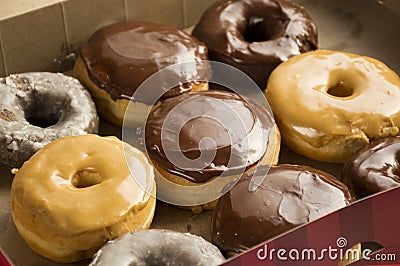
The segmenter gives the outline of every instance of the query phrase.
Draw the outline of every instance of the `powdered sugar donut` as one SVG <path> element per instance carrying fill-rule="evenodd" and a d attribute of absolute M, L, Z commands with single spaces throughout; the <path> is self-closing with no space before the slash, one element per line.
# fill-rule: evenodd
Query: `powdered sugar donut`
<path fill-rule="evenodd" d="M 0 161 L 11 167 L 18 167 L 38 150 L 53 140 L 66 136 L 98 132 L 98 118 L 95 106 L 88 92 L 76 79 L 57 73 L 37 72 L 11 75 L 0 79 Z"/>
<path fill-rule="evenodd" d="M 119 265 L 121 266 L 136 265 L 207 265 L 205 266 L 219 265 L 224 262 L 224 258 L 217 247 L 216 247 L 202 238 L 188 233 L 182 233 L 166 230 L 153 229 L 149 230 L 144 230 L 126 234 L 114 240 L 107 243 L 103 248 L 98 251 L 90 265 L 92 266 L 99 265 Z"/>

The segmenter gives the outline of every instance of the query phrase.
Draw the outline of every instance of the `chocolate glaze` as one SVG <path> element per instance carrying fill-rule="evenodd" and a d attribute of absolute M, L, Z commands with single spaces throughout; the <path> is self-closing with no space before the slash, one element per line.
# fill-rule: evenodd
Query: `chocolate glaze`
<path fill-rule="evenodd" d="M 357 151 L 353 156 L 348 159 L 343 168 L 342 175 L 342 180 L 357 197 L 362 198 L 400 185 L 400 137 L 390 137 L 375 141 Z"/>
<path fill-rule="evenodd" d="M 258 166 L 255 171 L 245 174 L 232 189 L 219 199 L 213 215 L 211 232 L 213 242 L 224 251 L 240 252 L 298 226 L 316 219 L 345 206 L 354 201 L 347 187 L 328 174 L 306 166 L 284 165 L 271 166 L 266 177 L 258 188 L 254 192 L 249 192 L 249 185 L 253 175 L 266 175 L 268 167 L 264 166 Z"/>
<path fill-rule="evenodd" d="M 316 27 L 307 13 L 300 6 L 285 0 L 218 0 L 204 12 L 192 34 L 202 41 L 208 46 L 210 59 L 232 65 L 243 71 L 256 81 L 259 86 L 264 89 L 269 75 L 276 66 L 291 57 L 317 48 L 317 32 Z"/>
<path fill-rule="evenodd" d="M 162 101 L 161 105 L 149 115 L 145 130 L 146 147 L 150 158 L 167 171 L 193 182 L 200 183 L 205 182 L 211 178 L 223 174 L 233 174 L 244 170 L 258 162 L 266 152 L 269 133 L 274 124 L 271 116 L 266 109 L 233 93 L 222 91 L 205 91 L 201 92 L 190 92 Z M 174 161 L 170 161 L 169 155 L 175 156 L 181 154 L 193 160 L 202 155 L 211 155 L 212 161 L 204 159 L 197 162 L 193 167 L 202 168 L 198 170 L 191 168 L 178 166 Z M 205 138 L 210 138 L 215 142 L 215 146 L 200 142 Z M 172 112 L 174 114 L 167 120 L 172 122 L 170 127 L 165 127 L 166 117 Z M 179 125 L 182 125 L 181 131 Z"/>
<path fill-rule="evenodd" d="M 175 64 L 191 61 L 196 61 L 190 66 L 180 67 L 170 71 L 170 75 L 178 76 L 178 80 L 182 80 L 186 83 L 173 89 L 161 87 L 148 92 L 147 96 L 151 98 L 163 92 L 169 91 L 164 97 L 173 96 L 192 89 L 192 84 L 188 81 L 207 80 L 211 74 L 209 65 L 199 61 L 208 59 L 206 46 L 195 38 L 173 27 L 147 22 L 130 21 L 118 23 L 102 28 L 92 35 L 87 44 L 82 47 L 82 57 L 87 67 L 90 78 L 98 87 L 108 92 L 113 99 L 131 97 L 140 84 L 153 74 L 166 67 Z M 145 102 L 147 99 L 137 99 Z"/>

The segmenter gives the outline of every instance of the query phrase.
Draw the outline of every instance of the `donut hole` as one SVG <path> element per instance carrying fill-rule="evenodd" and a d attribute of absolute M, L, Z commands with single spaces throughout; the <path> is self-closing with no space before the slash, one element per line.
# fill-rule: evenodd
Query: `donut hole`
<path fill-rule="evenodd" d="M 348 97 L 352 95 L 353 95 L 354 91 L 352 87 L 347 84 L 347 83 L 343 81 L 339 81 L 339 82 L 335 84 L 335 85 L 328 88 L 327 93 L 332 96 L 339 97 Z"/>
<path fill-rule="evenodd" d="M 257 42 L 262 42 L 267 41 L 271 38 L 272 34 L 272 33 L 266 22 L 264 18 L 260 17 L 253 16 L 248 19 L 247 27 L 243 35 L 245 41 L 250 43 Z"/>
<path fill-rule="evenodd" d="M 77 188 L 84 188 L 93 186 L 101 183 L 102 181 L 102 177 L 97 171 L 90 169 L 85 169 L 87 170 L 82 170 L 77 172 L 72 178 L 71 182 L 74 187 Z"/>
<path fill-rule="evenodd" d="M 25 118 L 29 124 L 42 128 L 47 128 L 57 124 L 59 122 L 63 112 L 70 101 L 69 101 L 67 97 L 59 95 L 54 95 L 50 93 L 42 93 L 37 91 L 33 91 L 29 96 L 27 100 L 25 105 L 26 107 L 24 111 L 25 115 Z"/>

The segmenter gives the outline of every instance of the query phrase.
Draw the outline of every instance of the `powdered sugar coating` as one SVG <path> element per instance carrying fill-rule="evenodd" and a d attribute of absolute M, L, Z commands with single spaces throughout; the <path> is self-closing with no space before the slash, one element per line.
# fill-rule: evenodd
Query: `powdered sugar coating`
<path fill-rule="evenodd" d="M 213 245 L 202 238 L 188 233 L 181 233 L 168 230 L 153 229 L 149 230 L 144 230 L 126 234 L 114 240 L 109 242 L 101 249 L 97 252 L 90 266 L 101 265 L 118 265 L 122 266 L 135 265 L 139 266 L 146 265 L 204 265 L 209 266 L 222 264 L 225 260 L 218 248 Z"/>
<path fill-rule="evenodd" d="M 82 85 L 75 79 L 59 73 L 39 72 L 32 73 L 14 74 L 0 79 L 0 162 L 11 167 L 19 167 L 32 155 L 38 150 L 53 140 L 66 136 L 86 134 L 98 132 L 98 118 L 95 106 L 90 95 Z M 47 119 L 54 120 L 49 126 L 43 126 L 33 125 L 27 121 L 27 118 L 34 116 L 43 117 Z"/>

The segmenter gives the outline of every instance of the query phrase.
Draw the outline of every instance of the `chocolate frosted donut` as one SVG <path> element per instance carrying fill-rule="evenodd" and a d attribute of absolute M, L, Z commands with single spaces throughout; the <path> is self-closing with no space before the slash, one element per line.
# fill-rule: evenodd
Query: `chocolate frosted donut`
<path fill-rule="evenodd" d="M 167 172 L 195 183 L 203 183 L 224 172 L 229 171 L 233 174 L 247 169 L 262 160 L 267 150 L 268 135 L 274 126 L 273 117 L 262 107 L 245 99 L 237 94 L 228 92 L 211 91 L 191 92 L 172 98 L 164 100 L 160 106 L 150 113 L 146 126 L 145 133 L 146 147 L 151 160 L 158 166 Z M 181 155 L 192 160 L 194 164 L 182 168 L 177 159 L 176 163 L 170 161 Z M 210 162 L 205 162 L 200 157 L 208 155 L 214 159 Z M 215 143 L 206 143 L 209 138 Z"/>
<path fill-rule="evenodd" d="M 126 97 L 131 97 L 136 88 L 151 75 L 168 66 L 192 60 L 207 60 L 207 49 L 201 42 L 181 31 L 172 27 L 148 22 L 143 22 L 131 21 L 127 22 L 117 23 L 101 29 L 91 37 L 86 45 L 82 47 L 82 57 L 88 69 L 89 75 L 92 81 L 101 88 L 108 92 L 113 99 L 118 99 Z M 190 72 L 186 69 L 175 69 L 170 74 L 180 77 L 184 76 L 189 80 L 203 80 L 209 76 L 209 69 L 201 68 L 197 69 L 195 64 Z M 169 92 L 169 95 L 178 94 L 190 90 L 190 86 L 180 86 Z M 154 95 L 154 91 L 148 91 L 150 96 Z M 171 88 L 161 88 L 166 91 Z"/>
<path fill-rule="evenodd" d="M 90 265 L 90 266 L 113 265 L 125 266 L 132 265 L 173 265 L 177 266 L 182 265 L 197 265 L 212 266 L 222 264 L 225 260 L 219 250 L 214 246 L 202 238 L 188 233 L 180 233 L 167 230 L 150 229 L 126 234 L 106 244 L 103 248 L 98 251 Z"/>
<path fill-rule="evenodd" d="M 155 171 L 159 198 L 176 206 L 183 206 L 189 208 L 195 213 L 214 208 L 216 201 L 221 195 L 225 185 L 241 176 L 243 172 L 250 171 L 258 164 L 268 165 L 277 163 L 280 149 L 280 134 L 271 114 L 266 108 L 237 94 L 225 91 L 210 90 L 206 91 L 191 92 L 167 99 L 150 112 L 145 129 L 145 143 L 149 157 L 157 171 Z"/>
<path fill-rule="evenodd" d="M 11 75 L 0 79 L 0 161 L 11 167 L 18 167 L 38 150 L 53 140 L 66 136 L 98 132 L 98 118 L 94 104 L 89 94 L 77 80 L 59 73 L 37 72 Z"/>
<path fill-rule="evenodd" d="M 353 156 L 348 159 L 343 168 L 342 175 L 342 180 L 356 196 L 360 198 L 368 196 L 400 185 L 400 137 L 390 137 L 375 141 L 357 151 Z"/>
<path fill-rule="evenodd" d="M 316 219 L 344 207 L 354 200 L 346 186 L 327 173 L 306 166 L 284 165 L 271 166 L 266 177 L 255 191 L 249 192 L 249 185 L 253 176 L 258 177 L 265 175 L 267 171 L 265 166 L 259 166 L 256 171 L 245 174 L 231 190 L 219 199 L 213 215 L 211 232 L 213 242 L 224 251 L 240 252 L 298 226 Z"/>
<path fill-rule="evenodd" d="M 176 86 L 172 89 L 169 84 L 159 84 L 150 90 L 141 91 L 140 95 L 136 93 L 133 100 L 142 104 L 149 104 L 160 96 L 169 97 L 193 90 L 203 90 L 208 88 L 206 80 L 211 76 L 210 63 L 201 61 L 208 59 L 207 47 L 200 41 L 184 32 L 173 27 L 149 22 L 128 21 L 110 25 L 99 30 L 92 35 L 89 40 L 82 48 L 81 56 L 77 61 L 74 68 L 74 74 L 90 91 L 102 116 L 106 119 L 115 124 L 121 125 L 128 101 L 143 82 L 158 71 L 175 64 L 191 62 L 191 63 L 168 69 L 167 78 L 177 80 Z M 136 109 L 140 110 L 144 106 L 140 106 Z"/>
<path fill-rule="evenodd" d="M 226 63 L 243 71 L 253 78 L 260 87 L 264 89 L 269 75 L 276 66 L 291 57 L 317 48 L 317 32 L 316 27 L 307 13 L 299 6 L 286 0 L 219 0 L 209 7 L 203 14 L 200 20 L 194 29 L 193 34 L 208 46 L 210 59 Z"/>

